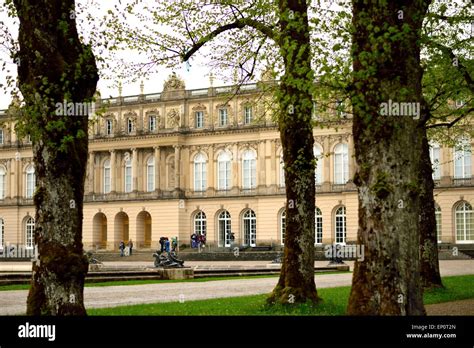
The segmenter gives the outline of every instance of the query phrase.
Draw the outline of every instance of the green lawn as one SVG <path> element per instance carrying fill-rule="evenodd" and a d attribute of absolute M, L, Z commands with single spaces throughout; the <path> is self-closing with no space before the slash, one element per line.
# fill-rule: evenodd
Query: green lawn
<path fill-rule="evenodd" d="M 211 277 L 201 278 L 182 280 L 138 280 L 116 281 L 104 282 L 90 283 L 86 283 L 84 287 L 93 287 L 116 286 L 141 285 L 148 284 L 168 283 L 185 282 L 202 282 L 222 280 L 243 279 L 270 278 L 275 278 L 280 275 L 255 275 L 253 276 L 247 276 L 225 277 Z M 29 284 L 20 284 L 16 285 L 6 285 L 0 286 L 0 291 L 23 290 L 28 290 L 30 286 Z M 320 275 L 351 273 L 348 271 L 332 271 L 330 272 L 320 272 L 314 274 L 316 275 Z"/>
<path fill-rule="evenodd" d="M 327 288 L 319 289 L 318 292 L 323 302 L 316 306 L 310 304 L 277 306 L 269 307 L 265 305 L 266 295 L 258 295 L 207 300 L 163 303 L 138 305 L 88 310 L 88 315 L 155 315 L 159 316 L 174 315 L 178 316 L 235 315 L 345 315 L 350 289 L 349 285 L 348 287 Z M 474 298 L 474 275 L 443 277 L 445 288 L 427 291 L 424 295 L 424 304 L 430 304 Z"/>

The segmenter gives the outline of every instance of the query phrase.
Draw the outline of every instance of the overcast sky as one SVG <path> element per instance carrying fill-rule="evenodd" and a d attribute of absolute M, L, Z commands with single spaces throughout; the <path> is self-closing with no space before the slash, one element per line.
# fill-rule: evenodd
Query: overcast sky
<path fill-rule="evenodd" d="M 206 66 L 202 58 L 197 55 L 193 61 L 191 67 L 186 67 L 183 63 L 179 68 L 175 70 L 178 75 L 184 79 L 187 89 L 207 88 L 210 84 L 209 79 L 210 70 Z M 163 83 L 171 73 L 173 71 L 162 66 L 157 73 L 148 75 L 148 79 L 144 81 L 144 94 L 162 92 Z M 98 83 L 97 89 L 99 90 L 103 98 L 118 96 L 117 79 L 113 80 L 101 78 Z M 10 58 L 8 52 L 4 47 L 0 47 L 0 67 L 6 61 L 7 67 L 16 77 L 16 66 Z M 133 83 L 122 83 L 122 96 L 140 94 L 140 81 Z M 0 21 L 4 21 L 8 24 L 10 31 L 15 39 L 17 38 L 18 28 L 18 21 L 7 17 L 5 13 L 0 13 Z M 6 109 L 11 101 L 11 96 L 0 89 L 0 110 Z M 101 8 L 101 12 L 94 9 L 94 13 L 99 19 L 110 8 L 119 1 L 117 0 L 107 0 L 106 5 Z M 6 73 L 0 70 L 0 84 L 5 84 L 5 79 Z M 138 54 L 130 51 L 119 54 L 130 58 Z M 214 86 L 222 85 L 224 83 L 216 78 L 214 80 Z M 4 7 L 4 0 L 0 0 L 0 6 Z"/>

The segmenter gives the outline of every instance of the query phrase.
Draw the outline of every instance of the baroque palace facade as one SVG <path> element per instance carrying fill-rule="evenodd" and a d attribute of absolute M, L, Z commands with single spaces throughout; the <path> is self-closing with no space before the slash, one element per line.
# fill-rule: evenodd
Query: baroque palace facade
<path fill-rule="evenodd" d="M 165 83 L 161 93 L 98 100 L 98 106 L 107 105 L 106 111 L 91 123 L 88 168 L 84 209 L 83 240 L 86 249 L 117 249 L 119 242 L 133 239 L 136 248 L 155 248 L 161 236 L 178 236 L 181 244 L 190 244 L 191 233 L 205 234 L 208 246 L 231 247 L 231 232 L 237 245 L 279 247 L 284 244 L 285 221 L 285 185 L 283 173 L 282 152 L 278 129 L 262 102 L 261 84 L 248 84 L 229 96 L 234 87 L 212 87 L 187 91 L 182 80 L 173 74 Z M 315 155 L 318 159 L 315 179 L 317 184 L 315 240 L 317 244 L 356 242 L 358 204 L 356 187 L 351 181 L 356 169 L 350 119 L 343 114 L 335 127 L 314 129 Z M 35 174 L 31 146 L 27 139 L 18 139 L 14 131 L 14 121 L 7 111 L 0 112 L 0 250 L 9 243 L 33 248 Z M 474 180 L 472 174 L 472 140 L 464 139 L 465 147 L 455 149 L 432 144 L 431 153 L 434 164 L 435 194 L 439 241 L 446 243 L 474 243 Z"/>

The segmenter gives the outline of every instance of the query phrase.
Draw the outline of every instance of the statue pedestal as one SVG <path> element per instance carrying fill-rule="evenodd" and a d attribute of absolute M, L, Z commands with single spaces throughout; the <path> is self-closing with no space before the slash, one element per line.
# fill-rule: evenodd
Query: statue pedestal
<path fill-rule="evenodd" d="M 157 267 L 156 272 L 160 274 L 164 280 L 185 279 L 193 279 L 194 277 L 194 271 L 191 267 L 187 268 L 186 267 L 184 268 L 158 268 Z"/>

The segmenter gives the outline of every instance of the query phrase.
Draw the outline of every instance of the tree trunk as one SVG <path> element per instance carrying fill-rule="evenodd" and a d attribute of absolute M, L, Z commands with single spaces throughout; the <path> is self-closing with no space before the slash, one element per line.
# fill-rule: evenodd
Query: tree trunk
<path fill-rule="evenodd" d="M 419 119 L 424 105 L 422 97 L 419 37 L 423 19 L 429 5 L 429 1 L 415 1 L 365 2 L 361 0 L 353 0 L 353 89 L 352 101 L 354 117 L 353 126 L 356 159 L 359 167 L 354 180 L 358 188 L 359 208 L 358 243 L 365 247 L 365 259 L 355 263 L 348 313 L 352 315 L 425 315 L 420 280 L 419 225 L 425 204 L 422 200 L 423 182 L 424 178 L 420 176 L 424 128 Z M 397 117 L 393 105 L 401 107 L 404 102 L 415 103 L 411 110 L 399 111 Z M 419 108 L 416 116 L 416 104 Z"/>
<path fill-rule="evenodd" d="M 79 113 L 77 106 L 65 115 L 60 115 L 56 103 L 70 102 L 75 103 L 90 102 L 95 90 L 98 78 L 94 55 L 89 47 L 80 42 L 76 28 L 74 0 L 13 0 L 20 22 L 18 64 L 19 85 L 25 102 L 22 119 L 26 132 L 31 135 L 37 184 L 34 199 L 36 209 L 35 222 L 35 243 L 38 247 L 39 261 L 34 261 L 31 286 L 27 301 L 27 315 L 86 315 L 83 300 L 84 279 L 88 269 L 87 259 L 84 255 L 82 241 L 83 199 L 88 147 L 88 116 Z"/>
<path fill-rule="evenodd" d="M 279 281 L 268 300 L 271 303 L 299 303 L 308 301 L 319 302 L 314 279 L 315 207 L 315 166 L 313 150 L 314 139 L 311 121 L 313 81 L 314 76 L 311 68 L 310 37 L 307 14 L 306 0 L 289 1 L 281 0 L 279 6 L 281 31 L 280 36 L 280 52 L 285 62 L 285 72 L 281 80 L 277 95 L 280 111 L 279 126 L 284 158 L 287 205 L 286 210 L 286 225 L 284 255 Z"/>
<path fill-rule="evenodd" d="M 422 191 L 421 200 L 423 204 L 421 212 L 420 229 L 420 246 L 421 268 L 421 274 L 422 286 L 425 288 L 430 288 L 443 287 L 439 269 L 438 246 L 436 227 L 434 192 L 434 183 L 432 175 L 432 166 L 430 158 L 428 138 L 425 130 L 423 139 L 422 148 L 423 153 L 421 157 L 421 175 L 423 187 Z"/>

